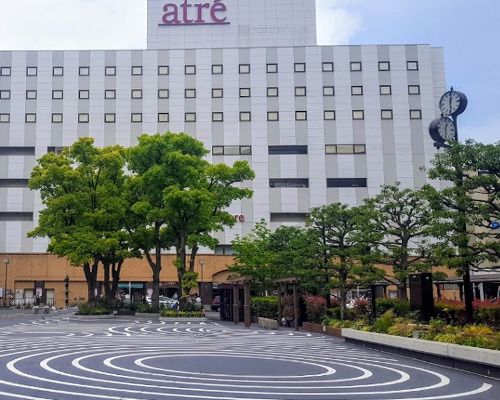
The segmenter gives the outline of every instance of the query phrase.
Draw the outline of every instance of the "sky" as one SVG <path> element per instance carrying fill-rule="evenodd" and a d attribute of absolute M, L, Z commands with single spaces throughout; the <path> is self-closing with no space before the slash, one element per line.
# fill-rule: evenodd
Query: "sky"
<path fill-rule="evenodd" d="M 317 0 L 318 28 L 318 42 L 322 44 L 428 44 L 445 48 L 445 58 L 447 85 L 464 92 L 469 97 L 469 109 L 459 118 L 459 134 L 461 139 L 471 138 L 481 142 L 490 143 L 500 141 L 500 114 L 499 110 L 500 90 L 500 24 L 497 19 L 500 12 L 500 0 Z M 146 47 L 146 0 L 0 0 L 0 50 L 40 49 L 125 49 Z"/>

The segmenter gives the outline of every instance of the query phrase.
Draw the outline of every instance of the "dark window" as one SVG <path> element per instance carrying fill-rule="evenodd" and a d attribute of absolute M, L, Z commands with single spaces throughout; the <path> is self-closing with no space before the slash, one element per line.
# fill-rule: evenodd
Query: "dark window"
<path fill-rule="evenodd" d="M 185 68 L 185 75 L 195 75 L 196 73 L 196 66 L 194 65 L 186 65 Z"/>
<path fill-rule="evenodd" d="M 10 155 L 21 156 L 34 156 L 35 154 L 35 147 L 10 147 L 6 146 L 8 147 L 0 147 L 0 156 L 6 156 Z"/>
<path fill-rule="evenodd" d="M 108 76 L 115 76 L 116 74 L 116 67 L 114 66 L 109 66 L 105 67 L 105 75 Z"/>
<path fill-rule="evenodd" d="M 306 64 L 304 63 L 295 63 L 294 66 L 294 72 L 299 73 L 307 72 L 306 71 Z"/>
<path fill-rule="evenodd" d="M 272 188 L 308 188 L 309 186 L 309 179 L 293 178 L 278 178 L 274 179 L 269 180 L 271 189 Z"/>
<path fill-rule="evenodd" d="M 420 85 L 409 85 L 408 88 L 408 94 L 411 95 L 420 95 Z"/>
<path fill-rule="evenodd" d="M 60 154 L 65 148 L 66 147 L 58 147 L 52 146 L 47 148 L 47 152 L 50 153 Z"/>
<path fill-rule="evenodd" d="M 0 187 L 5 188 L 21 188 L 28 187 L 28 179 L 0 179 Z"/>
<path fill-rule="evenodd" d="M 0 100 L 7 100 L 11 99 L 11 91 L 9 90 L 0 90 Z"/>
<path fill-rule="evenodd" d="M 382 61 L 378 63 L 379 72 L 380 71 L 390 71 L 390 62 L 386 61 Z"/>
<path fill-rule="evenodd" d="M 26 76 L 37 76 L 37 67 L 33 67 L 29 66 L 26 69 Z"/>
<path fill-rule="evenodd" d="M 132 66 L 131 71 L 131 75 L 138 76 L 143 74 L 143 70 L 142 66 Z"/>
<path fill-rule="evenodd" d="M 250 72 L 250 64 L 240 64 L 239 67 L 239 73 L 242 74 L 249 74 Z"/>
<path fill-rule="evenodd" d="M 31 212 L 0 212 L 0 221 L 32 221 L 33 219 L 33 213 Z"/>
<path fill-rule="evenodd" d="M 332 62 L 323 62 L 322 67 L 323 72 L 333 72 L 334 70 L 334 63 Z"/>
<path fill-rule="evenodd" d="M 302 223 L 306 222 L 307 218 L 308 218 L 309 214 L 303 213 L 271 213 L 270 218 L 271 222 L 293 223 Z"/>
<path fill-rule="evenodd" d="M 212 74 L 216 75 L 221 74 L 223 74 L 223 65 L 212 65 Z"/>
<path fill-rule="evenodd" d="M 277 73 L 278 71 L 278 64 L 267 64 L 267 73 Z"/>
<path fill-rule="evenodd" d="M 0 76 L 11 76 L 11 67 L 0 67 Z"/>
<path fill-rule="evenodd" d="M 228 155 L 232 156 L 239 155 L 250 155 L 252 154 L 252 150 L 251 146 L 213 146 L 212 149 L 212 154 L 215 156 L 219 156 Z"/>
<path fill-rule="evenodd" d="M 308 146 L 306 145 L 279 145 L 277 146 L 269 146 L 268 151 L 269 151 L 269 155 L 292 155 L 296 154 L 299 155 L 308 154 Z"/>
<path fill-rule="evenodd" d="M 158 66 L 158 75 L 169 75 L 169 66 L 167 65 L 161 65 L 163 66 Z"/>
<path fill-rule="evenodd" d="M 355 72 L 356 71 L 362 71 L 362 63 L 360 62 L 351 62 L 351 71 Z"/>
<path fill-rule="evenodd" d="M 392 93 L 392 86 L 390 85 L 380 85 L 379 89 L 380 91 L 380 95 L 391 95 Z"/>
<path fill-rule="evenodd" d="M 407 70 L 412 71 L 417 71 L 419 70 L 419 66 L 418 61 L 407 61 Z"/>
<path fill-rule="evenodd" d="M 89 76 L 90 74 L 90 67 L 79 67 L 79 76 Z"/>
<path fill-rule="evenodd" d="M 64 74 L 64 67 L 58 66 L 54 67 L 53 68 L 53 76 L 63 76 Z"/>
<path fill-rule="evenodd" d="M 327 187 L 330 188 L 338 188 L 361 187 L 367 187 L 367 178 L 331 178 L 327 179 Z"/>

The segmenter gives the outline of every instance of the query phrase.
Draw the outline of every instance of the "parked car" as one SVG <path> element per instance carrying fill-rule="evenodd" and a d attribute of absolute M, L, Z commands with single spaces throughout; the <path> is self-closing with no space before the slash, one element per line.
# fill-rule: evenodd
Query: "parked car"
<path fill-rule="evenodd" d="M 160 306 L 163 306 L 167 308 L 177 308 L 178 306 L 178 301 L 174 299 L 164 296 L 159 296 L 159 300 Z M 148 304 L 152 304 L 152 301 L 151 296 L 146 296 L 146 301 Z"/>

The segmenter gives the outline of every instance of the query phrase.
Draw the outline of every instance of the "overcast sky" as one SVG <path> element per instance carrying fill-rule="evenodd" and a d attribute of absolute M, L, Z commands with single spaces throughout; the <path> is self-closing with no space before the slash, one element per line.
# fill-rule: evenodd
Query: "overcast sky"
<path fill-rule="evenodd" d="M 375 44 L 426 43 L 445 47 L 447 82 L 468 95 L 470 103 L 469 109 L 460 119 L 460 138 L 474 138 L 479 141 L 492 142 L 500 140 L 500 117 L 497 92 L 500 88 L 500 25 L 497 20 L 500 10 L 500 1 L 496 0 L 317 0 L 318 10 L 318 39 L 320 44 Z M 146 47 L 146 0 L 0 0 L 0 50 L 36 49 L 125 49 Z"/>

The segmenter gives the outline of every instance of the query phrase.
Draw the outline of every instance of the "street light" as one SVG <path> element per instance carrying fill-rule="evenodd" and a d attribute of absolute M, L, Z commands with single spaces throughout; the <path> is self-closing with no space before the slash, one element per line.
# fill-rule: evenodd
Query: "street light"
<path fill-rule="evenodd" d="M 3 261 L 5 265 L 5 281 L 4 288 L 3 299 L 4 307 L 7 307 L 7 282 L 8 266 L 9 262 L 10 264 L 10 260 L 9 258 L 5 258 Z"/>

